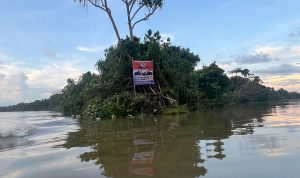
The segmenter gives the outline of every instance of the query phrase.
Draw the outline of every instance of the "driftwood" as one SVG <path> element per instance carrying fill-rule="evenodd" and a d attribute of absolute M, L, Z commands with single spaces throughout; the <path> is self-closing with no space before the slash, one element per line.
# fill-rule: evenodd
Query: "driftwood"
<path fill-rule="evenodd" d="M 155 89 L 151 89 L 153 88 L 149 85 L 150 90 L 155 94 L 157 93 L 153 90 Z"/>
<path fill-rule="evenodd" d="M 174 99 L 163 95 L 161 95 L 162 97 L 171 101 L 175 103 L 176 102 L 178 101 Z"/>
<path fill-rule="evenodd" d="M 130 81 L 126 86 L 124 90 L 124 91 L 128 90 L 132 91 L 133 89 L 134 95 L 135 97 L 139 95 L 141 96 L 141 95 L 151 99 L 153 102 L 157 102 L 162 106 L 167 106 L 166 101 L 171 104 L 176 104 L 177 102 L 177 100 L 170 97 L 170 96 L 163 94 L 162 90 L 161 92 L 161 87 L 159 82 L 157 80 L 157 87 L 153 86 L 155 85 L 136 86 Z"/>

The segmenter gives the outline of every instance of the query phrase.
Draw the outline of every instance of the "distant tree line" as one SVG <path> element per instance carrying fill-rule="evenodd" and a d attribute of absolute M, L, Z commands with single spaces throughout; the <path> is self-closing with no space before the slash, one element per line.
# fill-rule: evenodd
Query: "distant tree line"
<path fill-rule="evenodd" d="M 48 99 L 36 100 L 36 101 L 29 103 L 18 103 L 20 104 L 4 107 L 0 107 L 0 112 L 4 112 L 21 111 L 60 111 L 60 100 L 61 94 L 54 94 Z"/>
<path fill-rule="evenodd" d="M 170 39 L 163 41 L 159 33 L 153 33 L 149 30 L 142 41 L 138 38 L 131 39 L 130 37 L 123 39 L 116 45 L 106 49 L 104 59 L 99 60 L 95 65 L 100 74 L 85 73 L 76 81 L 72 79 L 67 80 L 68 83 L 59 94 L 52 95 L 49 99 L 0 108 L 0 111 L 55 110 L 59 110 L 68 116 L 75 115 L 79 115 L 85 119 L 90 119 L 117 117 L 134 116 L 142 113 L 151 114 L 157 114 L 165 108 L 176 106 L 183 106 L 191 110 L 231 104 L 238 104 L 251 102 L 274 101 L 300 98 L 300 93 L 290 93 L 283 89 L 278 90 L 265 86 L 260 78 L 252 73 L 247 69 L 238 68 L 230 71 L 228 76 L 215 62 L 209 65 L 197 70 L 195 68 L 200 58 L 188 49 L 172 45 Z M 152 59 L 154 64 L 154 72 L 155 86 L 145 86 L 133 87 L 132 78 L 132 59 L 145 60 Z"/>

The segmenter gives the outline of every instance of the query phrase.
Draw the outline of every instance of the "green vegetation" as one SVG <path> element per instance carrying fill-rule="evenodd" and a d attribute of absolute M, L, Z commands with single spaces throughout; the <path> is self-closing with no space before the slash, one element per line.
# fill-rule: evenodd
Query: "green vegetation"
<path fill-rule="evenodd" d="M 270 101 L 298 98 L 300 98 L 300 94 L 296 93 L 290 93 L 282 89 L 277 91 L 272 88 L 263 85 L 261 79 L 253 74 L 247 69 L 241 69 L 239 68 L 229 72 L 231 77 L 227 76 L 224 71 L 215 63 L 205 66 L 201 69 L 195 70 L 196 65 L 200 60 L 199 56 L 194 54 L 188 49 L 172 45 L 169 39 L 166 41 L 162 41 L 159 32 L 153 33 L 150 29 L 142 42 L 139 38 L 130 39 L 129 37 L 120 41 L 118 45 L 112 46 L 106 50 L 104 59 L 98 61 L 95 66 L 100 74 L 93 74 L 90 72 L 83 74 L 77 82 L 72 79 L 68 79 L 68 84 L 62 89 L 61 93 L 53 95 L 48 99 L 27 104 L 22 103 L 14 106 L 0 108 L 0 111 L 31 110 L 48 110 L 57 109 L 58 104 L 61 111 L 67 116 L 76 115 L 80 115 L 84 119 L 100 119 L 120 117 L 135 116 L 141 114 L 157 114 L 161 113 L 170 114 L 184 113 L 188 110 L 203 109 L 211 107 L 251 102 Z M 155 86 L 138 86 L 134 89 L 132 81 L 132 59 L 145 60 L 152 59 L 154 63 L 154 70 Z"/>
<path fill-rule="evenodd" d="M 189 109 L 187 107 L 179 105 L 175 106 L 173 106 L 165 108 L 162 110 L 162 115 L 172 115 L 185 114 L 189 112 Z"/>
<path fill-rule="evenodd" d="M 133 40 L 128 38 L 121 41 L 117 46 L 113 46 L 106 50 L 105 59 L 98 61 L 96 66 L 100 74 L 99 75 L 88 73 L 83 74 L 81 78 L 76 82 L 70 79 L 68 80 L 68 84 L 63 90 L 62 94 L 61 107 L 63 112 L 68 115 L 80 115 L 86 118 L 102 118 L 114 116 L 121 116 L 136 115 L 140 113 L 155 114 L 160 112 L 162 108 L 172 105 L 175 103 L 182 104 L 194 105 L 203 93 L 187 86 L 192 84 L 189 79 L 194 71 L 194 68 L 201 59 L 192 53 L 187 49 L 171 45 L 170 41 L 162 42 L 159 33 L 152 33 L 150 30 L 146 35 L 142 43 L 137 37 Z M 156 85 L 152 86 L 144 86 L 136 87 L 135 93 L 132 82 L 132 59 L 146 60 L 153 59 L 155 69 L 154 74 Z"/>
<path fill-rule="evenodd" d="M 37 100 L 33 102 L 29 103 L 20 103 L 16 105 L 4 107 L 0 107 L 0 112 L 4 112 L 21 111 L 60 111 L 60 102 L 61 94 L 53 94 L 49 99 Z"/>

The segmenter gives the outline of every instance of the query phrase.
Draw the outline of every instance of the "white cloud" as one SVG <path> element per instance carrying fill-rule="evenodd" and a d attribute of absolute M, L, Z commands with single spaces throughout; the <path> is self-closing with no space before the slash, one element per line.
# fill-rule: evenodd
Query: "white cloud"
<path fill-rule="evenodd" d="M 12 58 L 11 57 L 6 55 L 7 54 L 0 53 L 0 64 L 3 63 L 5 63 L 12 60 Z"/>
<path fill-rule="evenodd" d="M 288 51 L 288 57 L 300 57 L 300 45 L 297 45 L 290 47 Z"/>
<path fill-rule="evenodd" d="M 55 89 L 61 89 L 66 83 L 67 78 L 75 78 L 79 76 L 79 75 L 83 73 L 83 70 L 82 70 L 78 67 L 76 62 L 72 61 L 63 61 L 65 62 L 60 62 L 48 64 L 43 66 L 42 68 L 36 69 L 32 69 L 28 70 L 27 74 L 28 80 L 27 79 L 27 84 L 31 86 L 42 87 L 47 87 Z"/>
<path fill-rule="evenodd" d="M 289 91 L 293 91 L 300 92 L 300 74 L 292 74 L 288 75 L 275 75 L 271 76 L 263 77 L 264 84 L 268 86 L 273 87 L 276 89 L 284 88 L 285 89 Z"/>
<path fill-rule="evenodd" d="M 63 88 L 66 84 L 67 78 L 76 78 L 80 76 L 85 70 L 81 66 L 76 60 L 60 60 L 63 62 L 54 62 L 45 64 L 38 68 L 28 67 L 23 66 L 23 64 L 12 62 L 15 60 L 9 56 L 1 55 L 0 56 L 0 106 L 16 104 L 22 102 L 30 102 L 39 99 L 48 98 L 53 91 L 57 91 Z"/>
<path fill-rule="evenodd" d="M 296 57 L 300 57 L 300 45 L 293 45 L 289 46 L 265 46 L 259 47 L 255 49 L 256 52 L 260 52 L 268 54 L 282 59 L 286 59 Z"/>
<path fill-rule="evenodd" d="M 1 79 L 0 82 L 0 105 L 6 105 L 15 104 L 16 102 L 20 102 L 24 101 L 27 91 L 26 79 L 27 79 L 26 75 L 24 73 L 20 72 L 20 70 L 16 65 L 12 64 L 0 64 Z"/>
<path fill-rule="evenodd" d="M 259 47 L 255 49 L 254 50 L 255 53 L 262 53 L 270 55 L 272 55 L 277 52 L 282 51 L 283 47 L 269 46 L 261 46 L 263 47 Z"/>
<path fill-rule="evenodd" d="M 169 37 L 171 41 L 174 41 L 175 39 L 175 34 L 173 33 L 162 33 L 160 34 L 163 41 L 166 41 Z"/>
<path fill-rule="evenodd" d="M 287 64 L 282 64 L 278 66 L 274 66 L 267 68 L 263 69 L 255 70 L 255 73 L 269 75 L 283 75 L 296 74 L 300 74 L 300 67 L 295 65 Z"/>
<path fill-rule="evenodd" d="M 221 66 L 225 68 L 228 71 L 238 67 L 247 68 L 255 74 L 260 76 L 263 80 L 265 85 L 273 87 L 277 89 L 282 88 L 286 89 L 289 91 L 296 91 L 300 92 L 300 85 L 299 81 L 300 77 L 300 65 L 299 61 L 300 57 L 300 44 L 291 44 L 289 45 L 271 45 L 259 46 L 251 50 L 247 53 L 233 56 L 232 58 L 226 61 L 221 63 Z"/>
<path fill-rule="evenodd" d="M 270 55 L 271 54 L 260 52 L 253 52 L 249 54 L 246 54 L 238 55 L 234 57 L 234 61 L 238 64 L 252 64 L 265 63 L 278 60 L 278 58 L 275 58 Z"/>
<path fill-rule="evenodd" d="M 76 49 L 79 51 L 84 52 L 88 52 L 92 53 L 99 52 L 103 52 L 105 48 L 106 47 L 100 46 L 88 47 L 78 46 Z"/>
<path fill-rule="evenodd" d="M 296 59 L 300 57 L 300 45 L 296 45 L 276 46 L 269 45 L 265 46 L 261 46 L 256 48 L 252 50 L 247 53 L 245 53 L 234 55 L 228 60 L 223 62 L 222 65 L 226 65 L 227 64 L 236 66 L 234 65 L 240 64 L 238 65 L 248 64 L 253 65 L 265 63 L 265 64 L 270 63 L 276 61 L 286 62 L 290 61 L 291 62 Z"/>

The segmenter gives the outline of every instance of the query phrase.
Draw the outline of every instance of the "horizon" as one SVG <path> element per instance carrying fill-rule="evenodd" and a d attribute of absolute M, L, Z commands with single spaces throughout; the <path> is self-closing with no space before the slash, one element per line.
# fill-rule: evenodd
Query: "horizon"
<path fill-rule="evenodd" d="M 136 36 L 142 38 L 148 29 L 160 32 L 163 38 L 170 37 L 172 44 L 188 48 L 194 53 L 200 56 L 201 60 L 196 68 L 200 69 L 202 65 L 208 65 L 214 61 L 227 72 L 237 67 L 248 68 L 250 72 L 261 77 L 265 85 L 276 89 L 283 88 L 291 92 L 293 91 L 300 92 L 300 13 L 298 9 L 300 2 L 295 0 L 282 1 L 278 0 L 268 0 L 244 1 L 232 0 L 224 2 L 213 1 L 207 2 L 200 2 L 196 0 L 192 0 L 187 2 L 173 3 L 167 0 L 165 6 L 149 20 L 138 25 L 135 31 Z M 36 0 L 29 0 L 16 3 L 5 1 L 0 8 L 2 27 L 0 31 L 0 90 L 0 106 L 6 106 L 24 102 L 25 103 L 47 98 L 55 91 L 61 90 L 67 83 L 67 78 L 77 78 L 83 73 L 88 71 L 95 72 L 94 66 L 97 61 L 104 58 L 104 50 L 110 46 L 116 44 L 116 38 L 110 23 L 103 12 L 91 6 L 87 10 L 71 0 L 54 0 L 50 2 L 43 2 Z M 128 32 L 125 18 L 121 17 L 116 19 L 123 39 Z M 119 17 L 125 9 L 117 5 L 117 0 L 112 0 L 113 13 Z"/>

